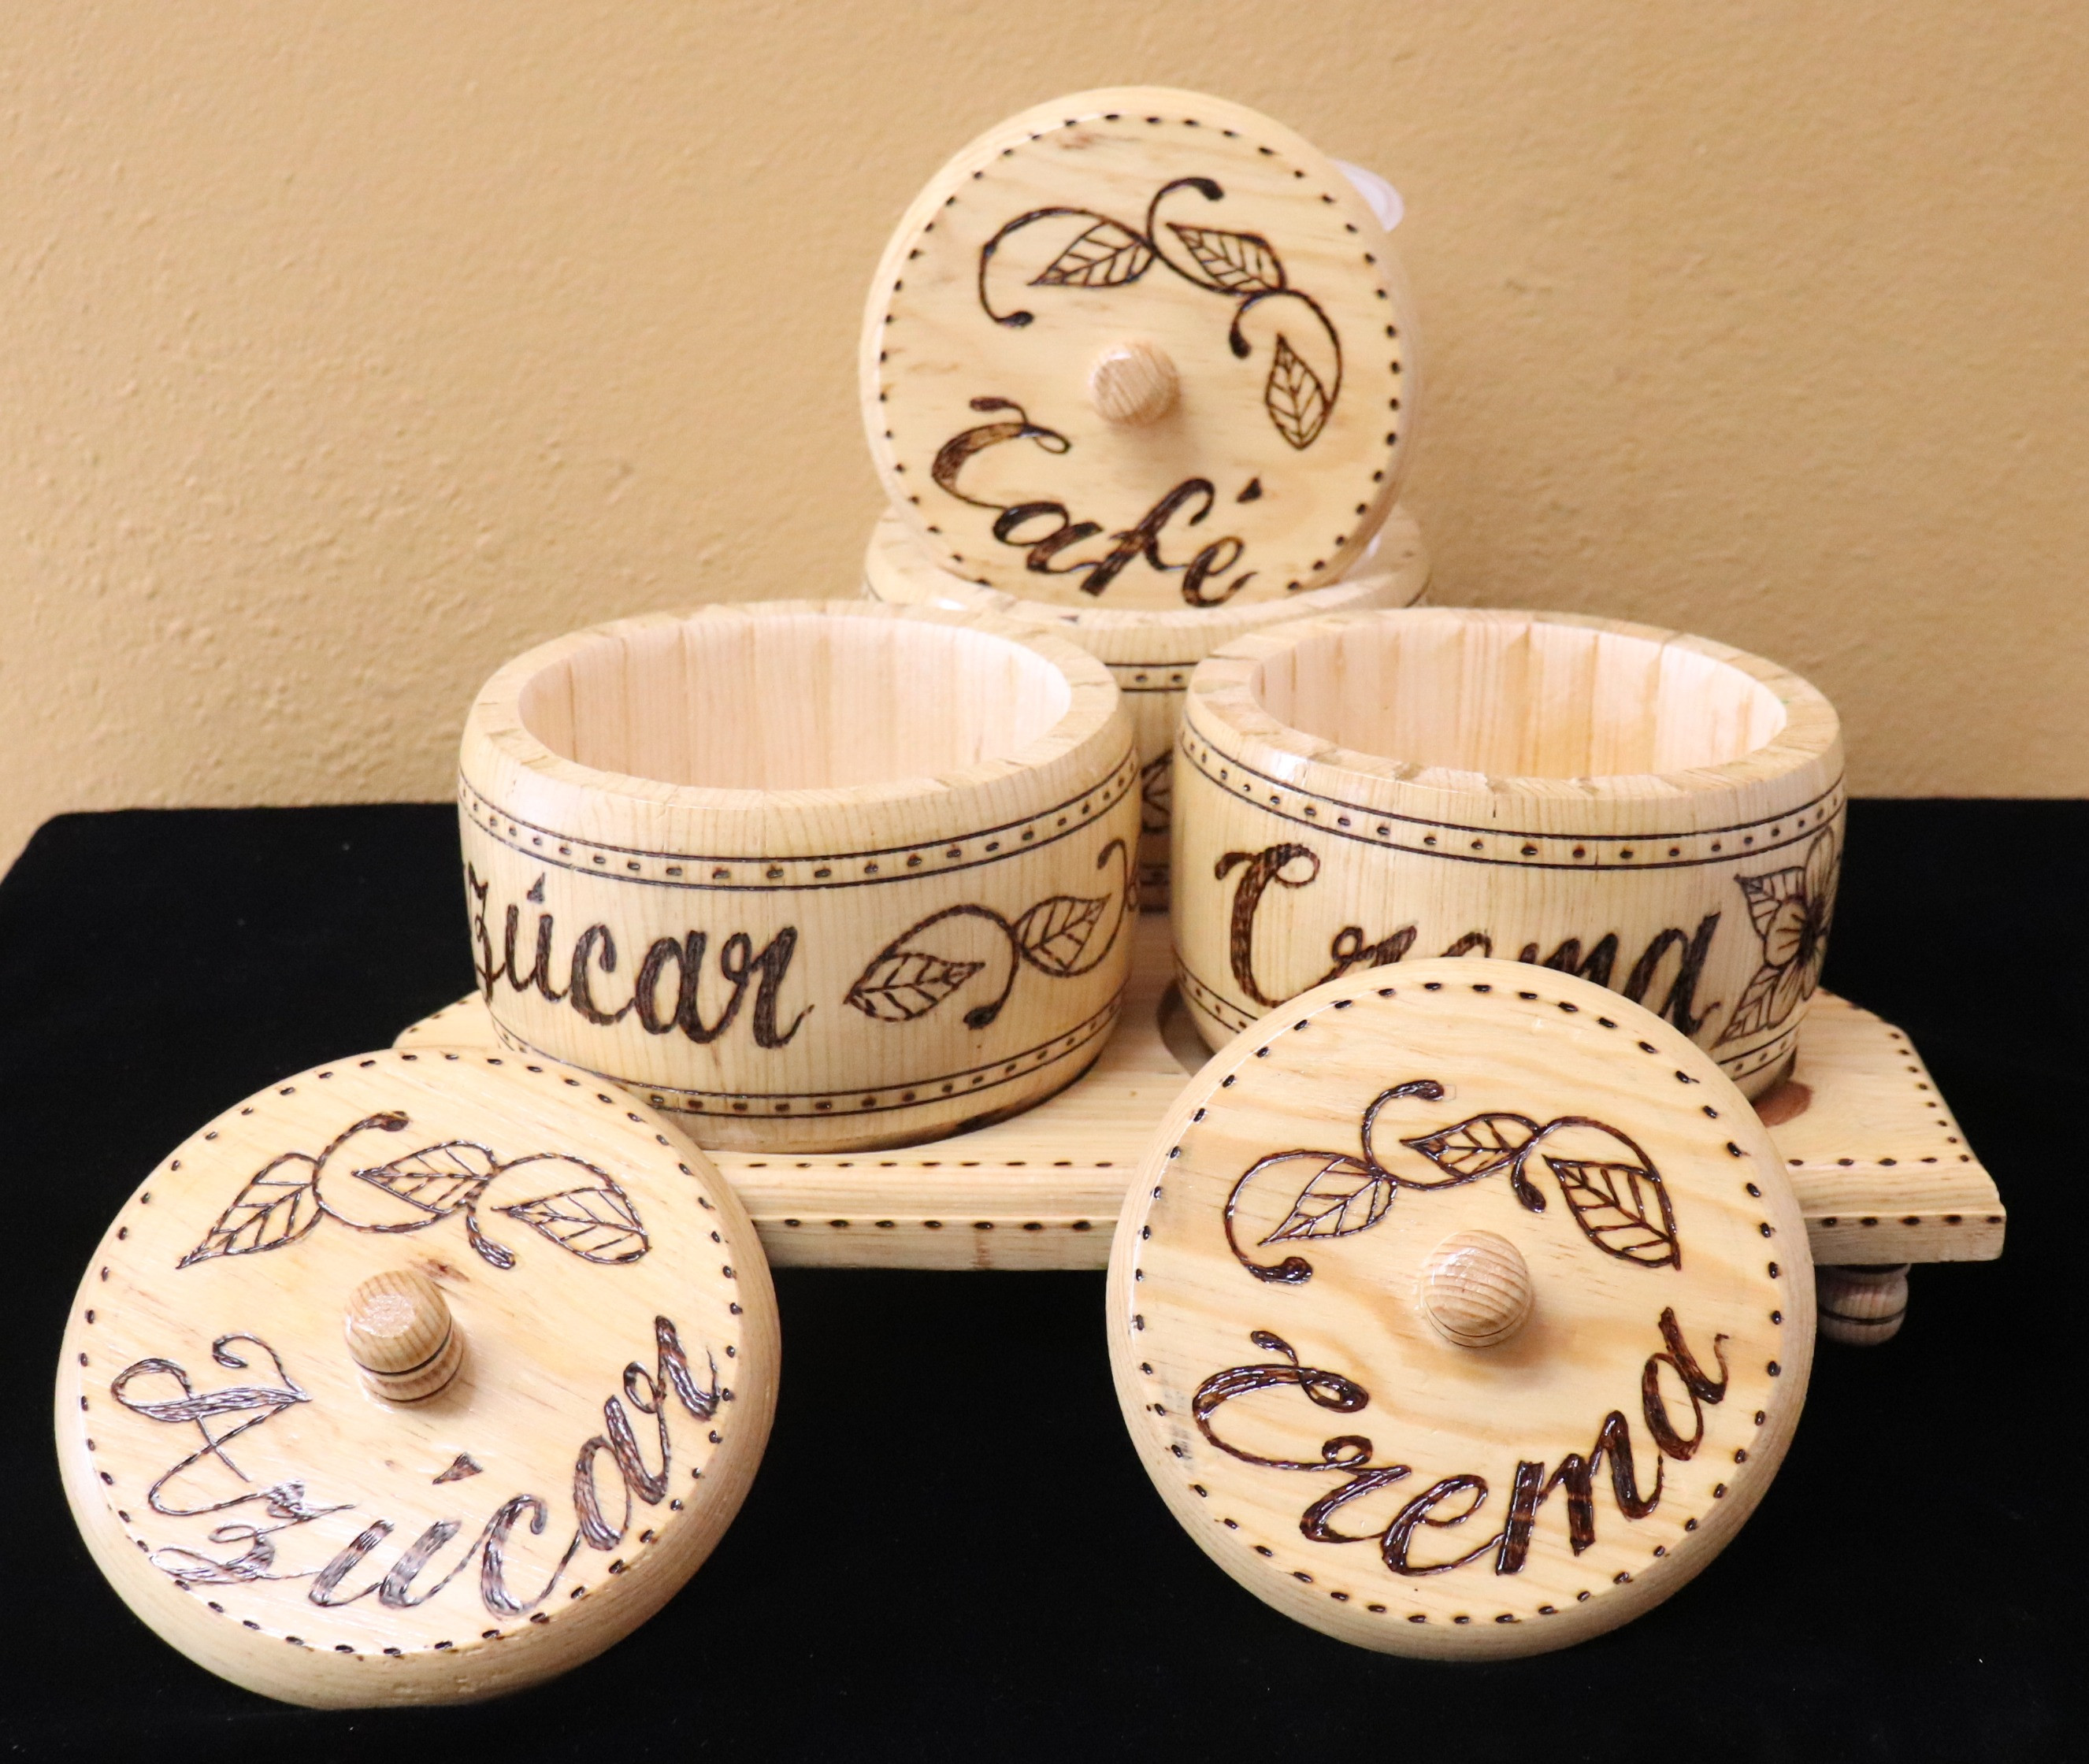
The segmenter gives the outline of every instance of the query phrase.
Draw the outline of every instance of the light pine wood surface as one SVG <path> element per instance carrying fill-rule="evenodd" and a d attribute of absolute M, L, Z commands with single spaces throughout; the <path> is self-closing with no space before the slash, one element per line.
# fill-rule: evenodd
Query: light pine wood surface
<path fill-rule="evenodd" d="M 924 554 L 959 576 L 1031 599 L 1177 608 L 1282 597 L 1336 580 L 1354 563 L 1393 504 L 1406 462 L 1416 394 L 1408 300 L 1389 237 L 1340 168 L 1272 118 L 1207 95 L 1148 87 L 1073 93 L 1008 118 L 963 148 L 928 181 L 895 230 L 872 281 L 862 332 L 860 376 L 865 426 L 889 499 Z"/>
<path fill-rule="evenodd" d="M 1141 779 L 1141 826 L 1139 868 L 1142 905 L 1147 910 L 1167 910 L 1173 754 L 1190 677 L 1199 662 L 1237 637 L 1284 620 L 1336 611 L 1415 605 L 1427 597 L 1430 565 L 1418 525 L 1404 509 L 1396 508 L 1360 560 L 1338 582 L 1281 600 L 1236 602 L 1212 610 L 1127 609 L 1106 606 L 1073 606 L 1037 600 L 1021 600 L 956 576 L 925 556 L 903 523 L 889 512 L 877 522 L 864 562 L 864 588 L 869 598 L 884 603 L 989 611 L 1068 638 L 1102 660 L 1117 683 L 1132 723 Z"/>
<path fill-rule="evenodd" d="M 981 1130 L 866 1157 L 714 1152 L 715 1160 L 749 1208 L 774 1265 L 1005 1269 L 1100 1268 L 1132 1169 L 1190 1077 L 1209 1057 L 1173 984 L 1166 924 L 1152 917 L 1140 922 L 1122 1024 L 1092 1070 L 1070 1089 L 1022 1115 Z M 2001 1255 L 2006 1221 L 2001 1199 L 1906 1035 L 1872 1013 L 1825 991 L 1813 1000 L 1791 1081 L 1761 1099 L 1761 1109 L 1799 1199 L 1817 1261 L 1979 1261 Z M 399 1045 L 499 1047 L 491 1018 L 474 995 L 406 1027 Z"/>
<path fill-rule="evenodd" d="M 96 1561 L 131 1609 L 176 1648 L 236 1684 L 292 1702 L 337 1707 L 472 1700 L 534 1684 L 592 1657 L 641 1624 L 688 1582 L 736 1514 L 765 1449 L 775 1398 L 779 1342 L 774 1291 L 753 1226 L 730 1184 L 657 1113 L 585 1073 L 503 1053 L 412 1047 L 348 1058 L 286 1078 L 208 1123 L 154 1169 L 114 1219 L 86 1271 L 67 1322 L 54 1397 L 58 1458 L 69 1502 Z M 413 1329 L 457 1349 L 453 1375 L 436 1389 L 379 1394 L 365 1368 L 387 1356 L 384 1302 L 405 1297 Z"/>
<path fill-rule="evenodd" d="M 467 892 L 483 992 L 513 1043 L 611 1077 L 656 1106 L 703 1120 L 696 1137 L 711 1145 L 833 1150 L 916 1140 L 1012 1111 L 1064 1087 L 1095 1059 L 1117 1017 L 1135 909 L 1139 780 L 1130 722 L 1103 665 L 1066 640 L 988 614 L 854 602 L 766 602 L 639 618 L 560 638 L 508 664 L 481 691 L 462 739 L 459 790 Z"/>
<path fill-rule="evenodd" d="M 1177 1099 L 1140 1162 L 1113 1237 L 1106 1325 L 1118 1398 L 1141 1458 L 1177 1522 L 1225 1572 L 1280 1612 L 1347 1642 L 1385 1651 L 1447 1659 L 1522 1655 L 1569 1645 L 1645 1612 L 1705 1568 L 1744 1522 L 1774 1477 L 1803 1407 L 1814 1338 L 1813 1275 L 1799 1202 L 1767 1128 L 1708 1055 L 1668 1025 L 1586 980 L 1500 961 L 1435 958 L 1343 978 L 1305 993 L 1223 1047 Z M 1456 1261 L 1486 1263 L 1484 1283 L 1446 1278 Z"/>
<path fill-rule="evenodd" d="M 1416 608 L 1328 615 L 1248 635 L 1213 653 L 1192 676 L 1175 763 L 1173 920 L 1183 993 L 1207 1041 L 1216 1047 L 1264 1011 L 1319 981 L 1405 956 L 1485 954 L 1540 962 L 1606 983 L 1684 1029 L 1752 1095 L 1784 1077 L 1825 954 L 1842 845 L 1844 794 L 1840 726 L 1829 702 L 1795 674 L 1727 646 L 1654 628 L 1565 614 Z"/>

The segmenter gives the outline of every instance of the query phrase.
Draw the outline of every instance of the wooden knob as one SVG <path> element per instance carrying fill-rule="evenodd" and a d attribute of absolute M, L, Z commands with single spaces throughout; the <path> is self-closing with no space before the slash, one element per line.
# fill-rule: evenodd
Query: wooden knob
<path fill-rule="evenodd" d="M 442 1293 L 424 1275 L 409 1270 L 393 1270 L 375 1275 L 357 1287 L 349 1300 L 344 1330 L 350 1353 L 372 1392 L 395 1402 L 426 1399 L 445 1387 L 456 1375 L 463 1359 L 463 1343 Z"/>
<path fill-rule="evenodd" d="M 1095 408 L 1111 424 L 1127 427 L 1143 426 L 1158 421 L 1174 408 L 1179 393 L 1179 379 L 1175 366 L 1165 353 L 1152 343 L 1141 340 L 1114 345 L 1097 356 L 1088 375 L 1089 394 Z"/>
<path fill-rule="evenodd" d="M 1848 1346 L 1877 1346 L 1891 1338 L 1901 1328 L 1908 1300 L 1909 1264 L 1870 1265 L 1818 1265 L 1816 1269 L 1818 1328 L 1821 1334 L 1833 1342 Z"/>
<path fill-rule="evenodd" d="M 1533 1307 L 1534 1292 L 1528 1268 L 1516 1246 L 1495 1233 L 1474 1230 L 1452 1235 L 1438 1245 L 1423 1265 L 1420 1302 L 1431 1322 L 1444 1338 L 1456 1345 L 1476 1348 L 1496 1346 L 1512 1338 L 1526 1323 Z"/>

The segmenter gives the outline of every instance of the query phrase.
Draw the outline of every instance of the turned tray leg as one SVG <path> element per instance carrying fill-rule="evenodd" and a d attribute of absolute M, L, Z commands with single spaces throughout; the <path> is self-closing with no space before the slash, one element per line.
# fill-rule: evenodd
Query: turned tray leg
<path fill-rule="evenodd" d="M 1852 1347 L 1879 1345 L 1890 1339 L 1901 1328 L 1907 1304 L 1909 1265 L 1820 1265 L 1816 1268 L 1819 1333 L 1831 1341 Z"/>

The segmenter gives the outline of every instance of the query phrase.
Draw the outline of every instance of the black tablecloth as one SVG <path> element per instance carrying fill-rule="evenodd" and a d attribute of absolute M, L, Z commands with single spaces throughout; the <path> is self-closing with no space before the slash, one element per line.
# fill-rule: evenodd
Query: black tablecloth
<path fill-rule="evenodd" d="M 1881 1351 L 1821 1348 L 1808 1409 L 1781 1476 L 1739 1539 L 1697 1582 L 1640 1622 L 1574 1649 L 1529 1661 L 1450 1668 L 1366 1655 L 1286 1622 L 1229 1581 L 1173 1523 L 1136 1461 L 1118 1419 L 1105 1361 L 1100 1275 L 779 1271 L 787 1377 L 769 1455 L 740 1521 L 688 1589 L 630 1640 L 557 1683 L 501 1702 L 463 1710 L 323 1715 L 266 1702 L 192 1667 L 131 1617 L 92 1567 L 64 1508 L 49 1434 L 49 1392 L 68 1300 L 106 1220 L 154 1162 L 211 1115 L 283 1073 L 371 1047 L 470 986 L 453 815 L 439 806 L 66 816 L 43 828 L 0 888 L 0 1121 L 16 1246 L 4 1286 L 11 1366 L 6 1588 L 15 1689 L 0 1698 L 0 1740 L 28 1754 L 341 1756 L 634 1758 L 684 1753 L 1209 1755 L 1323 1759 L 2024 1758 L 2083 1755 L 2074 1698 L 2081 1676 L 2079 1448 L 2064 1445 L 2079 1390 L 2069 1269 L 2080 1263 L 2089 803 L 1864 802 L 1855 805 L 1828 983 L 1909 1030 L 2001 1188 L 2012 1218 L 2001 1263 L 1918 1269 L 1905 1331 Z"/>

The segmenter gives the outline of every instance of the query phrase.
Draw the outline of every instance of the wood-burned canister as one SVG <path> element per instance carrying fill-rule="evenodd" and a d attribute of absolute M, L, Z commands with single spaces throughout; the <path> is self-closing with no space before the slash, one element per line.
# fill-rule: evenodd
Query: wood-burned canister
<path fill-rule="evenodd" d="M 943 570 L 921 551 L 900 520 L 889 513 L 878 520 L 864 562 L 864 588 L 869 598 L 884 603 L 994 610 L 1031 627 L 1067 636 L 1102 661 L 1116 680 L 1130 716 L 1140 769 L 1141 816 L 1138 872 L 1141 904 L 1148 911 L 1165 911 L 1168 903 L 1173 751 L 1190 677 L 1198 662 L 1236 638 L 1288 619 L 1331 612 L 1413 605 L 1426 597 L 1430 560 L 1413 517 L 1397 507 L 1352 572 L 1335 584 L 1281 600 L 1242 602 L 1204 610 L 1070 606 L 1012 597 Z"/>
<path fill-rule="evenodd" d="M 509 663 L 480 692 L 461 744 L 460 801 L 468 897 L 480 985 L 503 1039 L 593 1071 L 684 1117 L 699 1142 L 731 1148 L 826 1150 L 893 1145 L 952 1132 L 1033 1104 L 1085 1070 L 1114 1024 L 1128 961 L 1139 820 L 1139 771 L 1118 691 L 1102 664 L 1064 640 L 988 614 L 856 602 L 761 602 L 636 618 L 562 637 Z"/>
<path fill-rule="evenodd" d="M 1840 726 L 1832 705 L 1806 682 L 1774 665 L 1718 643 L 1641 626 L 1563 614 L 1419 608 L 1331 615 L 1241 638 L 1201 665 L 1192 679 L 1176 761 L 1173 924 L 1180 986 L 1201 1033 L 1214 1046 L 1295 994 L 1354 970 L 1425 955 L 1492 955 L 1583 975 L 1645 1004 L 1706 1048 L 1747 1094 L 1761 1094 L 1787 1070 L 1825 955 L 1838 867 L 1844 806 Z"/>

